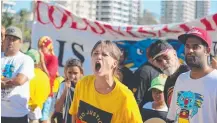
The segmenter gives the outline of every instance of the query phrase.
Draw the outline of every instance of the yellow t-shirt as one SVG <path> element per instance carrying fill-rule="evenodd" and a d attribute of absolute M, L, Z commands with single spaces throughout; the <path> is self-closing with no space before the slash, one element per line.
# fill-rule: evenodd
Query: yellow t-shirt
<path fill-rule="evenodd" d="M 69 113 L 73 115 L 77 115 L 77 119 L 76 122 L 79 123 L 132 123 L 142 123 L 142 120 L 141 115 L 139 109 L 132 92 L 116 78 L 114 78 L 116 85 L 115 87 L 110 93 L 106 94 L 101 94 L 96 91 L 94 86 L 95 76 L 91 75 L 92 76 L 87 76 L 85 77 L 76 84 L 73 101 L 69 111 Z"/>
<path fill-rule="evenodd" d="M 60 76 L 56 77 L 56 79 L 54 81 L 53 92 L 56 93 L 58 92 L 59 87 L 60 83 L 65 79 L 61 76 Z"/>
<path fill-rule="evenodd" d="M 30 109 L 34 111 L 34 110 L 36 107 L 40 107 L 42 109 L 43 104 L 46 100 L 47 99 L 50 92 L 50 81 L 48 77 L 41 69 L 37 68 L 34 69 L 35 76 L 30 82 L 30 96 L 29 105 Z"/>

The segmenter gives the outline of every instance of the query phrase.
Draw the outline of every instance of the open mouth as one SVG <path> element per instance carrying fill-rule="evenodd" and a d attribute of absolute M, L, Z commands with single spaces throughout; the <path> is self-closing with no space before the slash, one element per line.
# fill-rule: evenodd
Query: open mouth
<path fill-rule="evenodd" d="M 95 66 L 95 70 L 98 71 L 100 70 L 101 66 L 102 65 L 98 62 L 96 62 Z"/>

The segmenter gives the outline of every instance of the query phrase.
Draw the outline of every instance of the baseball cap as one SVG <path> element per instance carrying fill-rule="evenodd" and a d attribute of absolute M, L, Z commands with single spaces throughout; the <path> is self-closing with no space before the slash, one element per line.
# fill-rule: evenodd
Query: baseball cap
<path fill-rule="evenodd" d="M 7 28 L 6 31 L 5 35 L 8 36 L 6 35 L 14 36 L 22 40 L 22 31 L 18 28 L 14 26 L 11 26 Z"/>
<path fill-rule="evenodd" d="M 163 54 L 168 52 L 169 49 L 175 49 L 171 46 L 173 45 L 170 45 L 167 41 L 159 40 L 151 44 L 151 46 L 149 48 L 149 55 L 153 60 L 159 56 Z"/>
<path fill-rule="evenodd" d="M 161 74 L 155 78 L 151 81 L 151 87 L 147 90 L 149 91 L 154 88 L 155 88 L 161 91 L 164 91 L 164 86 L 167 79 L 167 75 L 163 74 Z"/>
<path fill-rule="evenodd" d="M 40 55 L 38 51 L 34 49 L 31 49 L 27 51 L 26 54 L 27 55 L 31 57 L 33 59 L 34 63 L 34 64 L 38 64 L 40 61 Z"/>
<path fill-rule="evenodd" d="M 180 41 L 185 44 L 187 39 L 189 38 L 187 37 L 193 36 L 197 37 L 201 39 L 203 40 L 201 41 L 203 41 L 209 46 L 207 47 L 211 47 L 211 39 L 207 31 L 197 27 L 193 27 L 195 28 L 191 28 L 190 31 L 189 31 L 186 33 L 179 36 L 178 37 L 179 41 Z"/>

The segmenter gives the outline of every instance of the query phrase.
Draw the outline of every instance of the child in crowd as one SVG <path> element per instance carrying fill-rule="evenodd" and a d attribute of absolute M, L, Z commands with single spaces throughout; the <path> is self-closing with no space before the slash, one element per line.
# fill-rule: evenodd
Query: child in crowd
<path fill-rule="evenodd" d="M 142 114 L 143 118 L 143 122 L 144 121 L 148 120 L 154 117 L 158 117 L 164 120 L 166 120 L 167 112 L 168 112 L 168 108 L 166 104 L 164 99 L 164 95 L 163 90 L 164 92 L 164 87 L 167 77 L 165 74 L 160 74 L 160 75 L 153 79 L 151 83 L 151 88 L 150 86 L 149 91 L 152 91 L 152 97 L 154 101 L 152 102 L 147 102 L 143 107 Z"/>
<path fill-rule="evenodd" d="M 69 108 L 71 104 L 73 97 L 75 86 L 78 80 L 80 80 L 83 75 L 83 71 L 82 64 L 80 61 L 81 60 L 73 59 L 69 59 L 66 63 L 65 67 L 64 68 L 65 80 L 60 84 L 59 89 L 57 93 L 57 98 L 55 106 L 55 112 L 58 112 L 59 118 L 57 118 L 59 123 L 71 123 L 71 115 L 69 115 Z M 62 114 L 62 119 L 61 117 Z"/>

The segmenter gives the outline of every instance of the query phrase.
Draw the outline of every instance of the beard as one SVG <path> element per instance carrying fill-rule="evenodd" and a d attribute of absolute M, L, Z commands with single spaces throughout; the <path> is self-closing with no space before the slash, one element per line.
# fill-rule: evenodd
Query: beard
<path fill-rule="evenodd" d="M 169 67 L 166 69 L 162 70 L 162 72 L 168 76 L 169 76 L 175 73 L 176 71 L 176 67 L 171 67 L 173 66 Z"/>
<path fill-rule="evenodd" d="M 203 66 L 200 61 L 200 57 L 196 56 L 185 56 L 185 60 L 187 65 L 191 68 L 202 68 Z"/>

